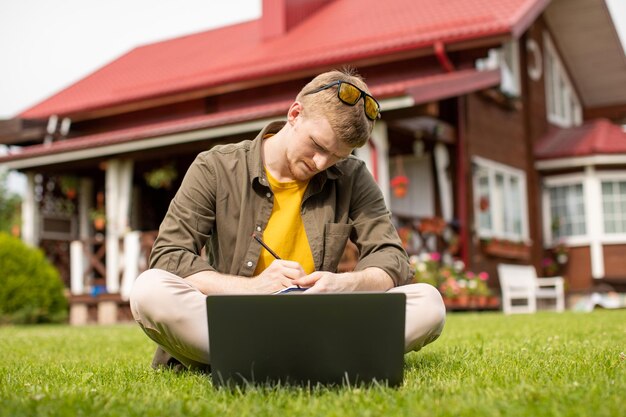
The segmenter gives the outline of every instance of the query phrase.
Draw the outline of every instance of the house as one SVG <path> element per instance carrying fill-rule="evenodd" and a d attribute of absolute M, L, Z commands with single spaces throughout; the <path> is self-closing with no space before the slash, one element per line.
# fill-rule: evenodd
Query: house
<path fill-rule="evenodd" d="M 20 134 L 20 150 L 0 158 L 0 163 L 27 174 L 29 191 L 23 209 L 23 240 L 43 247 L 62 270 L 72 294 L 72 322 L 86 322 L 90 309 L 98 308 L 100 322 L 117 320 L 134 276 L 146 265 L 146 258 L 160 221 L 194 155 L 217 144 L 251 138 L 270 120 L 282 118 L 299 89 L 316 74 L 348 63 L 359 70 L 381 103 L 382 113 L 368 145 L 356 151 L 379 182 L 409 253 L 436 250 L 463 260 L 470 269 L 490 271 L 493 286 L 497 286 L 496 265 L 502 261 L 534 264 L 539 269 L 553 246 L 568 247 L 569 261 L 563 270 L 572 291 L 587 291 L 603 279 L 620 286 L 625 281 L 626 209 L 626 136 L 616 123 L 626 122 L 626 60 L 604 0 L 391 0 L 383 4 L 372 0 L 263 0 L 263 15 L 259 19 L 136 48 L 73 85 L 18 115 L 20 119 L 46 125 L 45 134 L 33 139 Z M 90 220 L 105 217 L 103 231 Z M 3 137 L 5 143 L 14 143 L 11 135 Z"/>

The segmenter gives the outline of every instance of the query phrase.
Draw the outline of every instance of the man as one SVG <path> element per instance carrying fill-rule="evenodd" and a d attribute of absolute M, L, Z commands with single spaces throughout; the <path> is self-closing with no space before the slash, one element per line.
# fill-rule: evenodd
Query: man
<path fill-rule="evenodd" d="M 206 294 L 270 294 L 297 284 L 308 292 L 383 291 L 404 292 L 407 297 L 405 351 L 417 350 L 439 337 L 445 320 L 445 308 L 437 290 L 425 284 L 406 285 L 410 279 L 408 259 L 392 224 L 380 190 L 362 161 L 352 156 L 352 151 L 366 143 L 380 112 L 379 106 L 360 77 L 344 72 L 332 71 L 318 76 L 303 88 L 289 109 L 286 122 L 274 122 L 265 127 L 254 140 L 219 146 L 200 154 L 190 167 L 163 221 L 151 255 L 151 269 L 137 277 L 130 299 L 133 316 L 149 337 L 164 351 L 189 368 L 204 368 L 210 361 L 205 300 Z M 348 238 L 354 242 L 360 253 L 354 272 L 335 273 Z M 152 366 L 166 363 L 168 356 L 157 352 Z M 276 259 L 252 235 L 261 238 L 281 259 Z M 206 244 L 209 262 L 200 257 L 200 252 Z"/>

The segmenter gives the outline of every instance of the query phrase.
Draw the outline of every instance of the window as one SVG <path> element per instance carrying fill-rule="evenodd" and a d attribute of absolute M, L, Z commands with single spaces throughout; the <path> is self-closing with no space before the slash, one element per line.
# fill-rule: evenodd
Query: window
<path fill-rule="evenodd" d="M 626 181 L 602 181 L 601 185 L 602 193 L 603 213 L 604 233 L 609 234 L 613 234 L 626 233 Z"/>
<path fill-rule="evenodd" d="M 480 237 L 495 237 L 518 241 L 528 239 L 526 190 L 526 179 L 523 171 L 479 157 L 474 157 L 474 172 L 475 208 L 477 228 Z"/>
<path fill-rule="evenodd" d="M 621 244 L 626 243 L 626 171 L 597 171 L 588 168 L 585 173 L 575 173 L 549 177 L 544 180 L 543 205 L 544 219 L 544 233 L 546 244 L 552 245 L 562 241 L 570 245 L 584 245 Z"/>
<path fill-rule="evenodd" d="M 568 77 L 565 69 L 547 32 L 544 36 L 545 78 L 545 86 L 547 105 L 547 117 L 550 122 L 561 127 L 568 127 L 580 125 L 582 122 L 582 107 L 573 87 Z"/>
<path fill-rule="evenodd" d="M 521 94 L 520 81 L 519 58 L 518 41 L 514 40 L 503 45 L 501 48 L 489 50 L 487 57 L 476 61 L 476 68 L 481 71 L 486 70 L 492 70 L 498 68 L 501 70 L 501 82 L 500 89 L 503 93 L 517 98 Z"/>
<path fill-rule="evenodd" d="M 577 236 L 586 234 L 585 212 L 583 186 L 579 184 L 552 186 L 548 188 L 549 196 L 550 224 L 553 241 L 565 237 Z"/>

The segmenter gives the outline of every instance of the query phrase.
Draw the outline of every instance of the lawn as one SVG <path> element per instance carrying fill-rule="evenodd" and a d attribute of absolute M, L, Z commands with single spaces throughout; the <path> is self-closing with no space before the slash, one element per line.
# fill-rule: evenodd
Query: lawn
<path fill-rule="evenodd" d="M 170 371 L 153 371 L 148 365 L 155 348 L 136 326 L 128 325 L 78 328 L 62 326 L 0 327 L 0 416 L 246 416 L 517 416 L 624 416 L 626 384 L 626 310 L 604 311 L 589 313 L 541 313 L 523 316 L 505 316 L 495 313 L 451 314 L 441 339 L 419 352 L 405 356 L 405 384 L 397 389 L 378 386 L 366 388 L 260 388 L 243 391 L 215 390 L 207 376 L 191 373 L 176 374 Z"/>

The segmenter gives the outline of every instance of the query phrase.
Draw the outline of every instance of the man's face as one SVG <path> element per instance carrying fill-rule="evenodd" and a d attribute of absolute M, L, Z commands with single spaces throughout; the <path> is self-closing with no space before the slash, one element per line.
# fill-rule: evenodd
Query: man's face
<path fill-rule="evenodd" d="M 327 119 L 323 117 L 307 118 L 300 114 L 293 122 L 292 136 L 289 141 L 286 154 L 289 170 L 293 178 L 300 181 L 305 181 L 311 178 L 317 173 L 327 169 L 351 154 L 353 148 L 343 143 L 337 139 Z"/>

